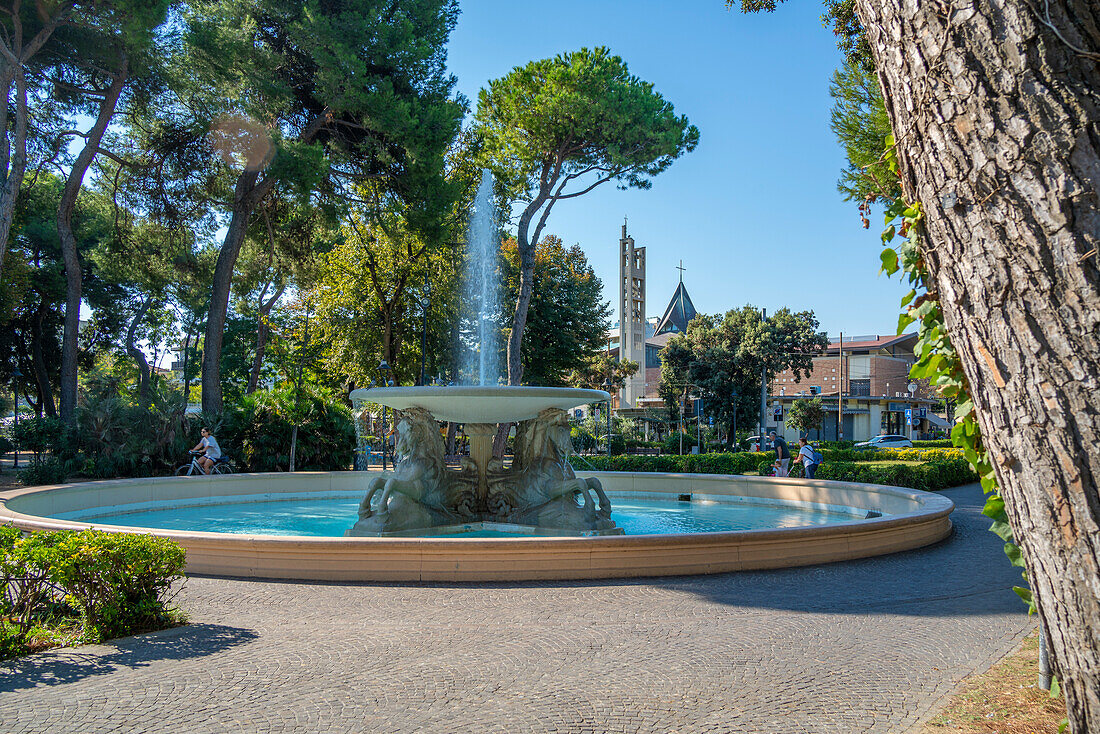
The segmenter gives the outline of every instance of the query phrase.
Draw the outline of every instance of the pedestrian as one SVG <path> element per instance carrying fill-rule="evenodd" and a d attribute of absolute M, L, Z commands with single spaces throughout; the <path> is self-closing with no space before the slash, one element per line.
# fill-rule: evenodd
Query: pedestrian
<path fill-rule="evenodd" d="M 813 447 L 809 445 L 805 437 L 800 437 L 799 442 L 800 446 L 798 455 L 794 461 L 802 463 L 805 477 L 809 479 L 813 479 L 817 468 L 819 464 L 818 455 Z"/>
<path fill-rule="evenodd" d="M 776 453 L 776 459 L 773 465 L 776 471 L 774 476 L 781 477 L 787 477 L 789 473 L 790 454 L 789 449 L 785 441 L 782 437 L 778 437 L 774 429 L 769 432 L 770 439 Z"/>

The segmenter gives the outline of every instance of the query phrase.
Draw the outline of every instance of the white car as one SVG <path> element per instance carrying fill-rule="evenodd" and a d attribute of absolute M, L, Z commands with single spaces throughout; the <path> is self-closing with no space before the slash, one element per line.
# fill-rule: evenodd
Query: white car
<path fill-rule="evenodd" d="M 913 444 L 911 440 L 904 436 L 900 435 L 880 435 L 873 438 L 869 441 L 857 443 L 852 447 L 857 450 L 864 450 L 894 448 L 912 448 Z"/>

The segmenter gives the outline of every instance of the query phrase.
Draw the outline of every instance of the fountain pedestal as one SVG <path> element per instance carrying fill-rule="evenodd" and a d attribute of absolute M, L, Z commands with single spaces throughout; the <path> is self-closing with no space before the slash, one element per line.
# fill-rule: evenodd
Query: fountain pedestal
<path fill-rule="evenodd" d="M 577 478 L 568 462 L 572 447 L 565 408 L 609 399 L 603 391 L 550 388 L 419 387 L 361 390 L 351 393 L 357 404 L 372 402 L 395 408 L 396 454 L 395 470 L 373 479 L 359 509 L 359 521 L 345 535 L 411 535 L 465 528 L 491 530 L 496 526 L 541 535 L 622 534 L 610 518 L 611 505 L 598 480 Z M 459 471 L 448 469 L 444 462 L 444 445 L 436 420 L 462 422 L 470 439 L 470 456 Z M 509 468 L 492 459 L 492 445 L 497 423 L 520 421 L 517 436 L 517 456 Z"/>

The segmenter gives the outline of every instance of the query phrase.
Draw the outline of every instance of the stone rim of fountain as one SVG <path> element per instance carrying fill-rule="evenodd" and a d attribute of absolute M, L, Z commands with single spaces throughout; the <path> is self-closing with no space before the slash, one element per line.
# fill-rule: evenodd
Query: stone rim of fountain
<path fill-rule="evenodd" d="M 534 419 L 546 408 L 568 409 L 585 404 L 607 402 L 612 398 L 606 391 L 589 389 L 530 386 L 474 386 L 450 385 L 443 386 L 387 387 L 363 388 L 352 391 L 350 396 L 353 401 L 374 403 L 400 410 L 416 407 L 425 409 L 438 420 L 459 423 L 503 423 Z"/>

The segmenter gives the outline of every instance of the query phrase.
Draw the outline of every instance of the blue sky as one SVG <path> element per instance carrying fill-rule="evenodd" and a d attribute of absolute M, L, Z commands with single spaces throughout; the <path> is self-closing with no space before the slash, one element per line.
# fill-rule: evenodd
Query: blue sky
<path fill-rule="evenodd" d="M 527 61 L 603 44 L 626 61 L 632 73 L 648 81 L 701 131 L 700 145 L 655 179 L 650 191 L 618 191 L 608 184 L 583 197 L 557 204 L 546 230 L 584 248 L 614 308 L 617 301 L 617 248 L 624 215 L 637 245 L 647 247 L 649 315 L 660 315 L 676 285 L 678 260 L 683 259 L 685 283 L 699 312 L 714 313 L 750 303 L 768 308 L 812 309 L 829 334 L 893 334 L 896 328 L 899 298 L 907 291 L 898 281 L 877 275 L 880 249 L 874 216 L 870 230 L 862 230 L 855 204 L 843 201 L 835 186 L 845 158 L 829 127 L 828 80 L 841 59 L 831 32 L 820 24 L 821 4 L 792 0 L 772 14 L 749 16 L 726 10 L 723 0 L 599 0 L 534 3 L 499 0 L 466 0 L 449 46 L 448 65 L 473 106 L 480 88 Z"/>

